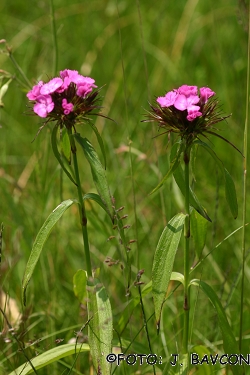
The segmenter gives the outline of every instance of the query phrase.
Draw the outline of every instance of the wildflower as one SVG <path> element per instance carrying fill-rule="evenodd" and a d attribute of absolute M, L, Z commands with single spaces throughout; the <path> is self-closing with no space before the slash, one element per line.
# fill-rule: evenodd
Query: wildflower
<path fill-rule="evenodd" d="M 54 102 L 52 101 L 52 97 L 49 95 L 39 95 L 36 99 L 36 103 L 33 108 L 35 113 L 39 116 L 44 118 L 47 117 L 48 114 L 53 111 L 54 107 Z"/>
<path fill-rule="evenodd" d="M 48 82 L 39 81 L 27 94 L 28 99 L 34 103 L 33 110 L 38 116 L 47 119 L 45 124 L 49 121 L 56 121 L 61 128 L 65 126 L 69 128 L 74 127 L 75 123 L 80 122 L 84 119 L 86 114 L 98 107 L 96 104 L 96 98 L 98 94 L 98 90 L 93 91 L 96 87 L 94 79 L 80 75 L 76 70 L 66 69 L 60 72 L 60 77 L 53 78 Z"/>
<path fill-rule="evenodd" d="M 165 96 L 158 97 L 156 100 L 157 104 L 156 106 L 151 105 L 152 110 L 149 114 L 147 121 L 154 121 L 158 122 L 159 127 L 165 129 L 167 133 L 176 133 L 190 145 L 201 133 L 208 132 L 217 135 L 217 134 L 213 132 L 213 125 L 230 116 L 222 117 L 218 111 L 218 100 L 214 99 L 211 99 L 216 93 L 207 87 L 201 87 L 199 90 L 197 86 L 182 85 L 178 89 L 174 89 L 166 93 Z"/>

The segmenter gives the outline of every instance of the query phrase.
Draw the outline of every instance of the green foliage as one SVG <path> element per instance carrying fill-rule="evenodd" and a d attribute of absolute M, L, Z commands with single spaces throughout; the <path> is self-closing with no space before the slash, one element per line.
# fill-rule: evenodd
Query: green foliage
<path fill-rule="evenodd" d="M 57 142 L 57 133 L 59 129 L 58 126 L 54 126 L 54 127 L 51 134 L 51 143 L 54 154 L 61 167 L 66 174 L 72 182 L 76 185 L 74 178 L 67 168 L 66 166 L 68 164 L 69 165 L 70 164 L 71 154 L 71 149 L 69 143 L 69 138 L 67 133 L 64 128 L 62 132 L 61 145 L 61 153 L 59 152 Z M 67 164 L 65 166 L 65 163 L 64 156 L 66 158 Z"/>
<path fill-rule="evenodd" d="M 208 227 L 208 222 L 199 214 L 194 210 L 192 210 L 190 217 L 191 230 L 191 234 L 194 240 L 194 246 L 196 255 L 198 260 L 200 259 L 203 250 L 206 242 L 207 231 Z"/>
<path fill-rule="evenodd" d="M 84 196 L 88 219 L 89 236 L 94 267 L 100 267 L 100 275 L 111 301 L 115 341 L 114 346 L 136 352 L 149 352 L 137 286 L 133 284 L 139 269 L 145 269 L 140 281 L 145 282 L 145 290 L 142 294 L 153 351 L 162 356 L 164 364 L 169 360 L 169 353 L 179 352 L 183 312 L 182 284 L 176 291 L 174 298 L 168 298 L 164 304 L 160 336 L 156 332 L 151 287 L 151 272 L 154 254 L 160 235 L 168 220 L 183 209 L 182 179 L 180 170 L 176 168 L 174 179 L 167 179 L 157 194 L 148 196 L 170 168 L 169 157 L 171 145 L 177 141 L 164 135 L 157 137 L 157 126 L 141 122 L 149 101 L 184 83 L 211 87 L 220 99 L 223 113 L 232 113 L 232 117 L 218 126 L 220 133 L 241 149 L 242 142 L 246 91 L 247 10 L 244 1 L 225 0 L 162 2 L 100 0 L 85 2 L 78 0 L 72 3 L 65 0 L 54 0 L 58 47 L 58 70 L 77 69 L 81 74 L 95 78 L 98 87 L 105 85 L 101 90 L 103 115 L 113 118 L 115 122 L 106 121 L 104 117 L 94 117 L 90 124 L 77 125 L 77 130 L 83 138 L 88 138 L 97 152 L 101 148 L 103 165 L 107 165 L 108 183 L 117 208 L 124 206 L 128 218 L 119 220 L 118 225 L 124 241 L 126 236 L 137 241 L 128 253 L 131 260 L 130 295 L 127 295 L 126 255 L 115 230 L 111 229 L 105 212 L 99 208 L 103 202 L 98 194 L 93 193 L 92 175 L 84 157 L 78 156 L 84 192 L 90 192 Z M 81 308 L 72 288 L 72 278 L 83 263 L 82 240 L 79 234 L 78 213 L 75 204 L 71 209 L 70 218 L 66 215 L 62 217 L 47 239 L 46 252 L 42 251 L 28 290 L 27 308 L 22 309 L 22 279 L 34 240 L 43 223 L 58 202 L 75 196 L 75 188 L 68 177 L 60 173 L 59 160 L 75 182 L 74 176 L 68 163 L 67 138 L 61 146 L 59 130 L 47 123 L 33 142 L 41 121 L 30 113 L 25 95 L 30 86 L 41 79 L 46 81 L 54 75 L 54 47 L 51 32 L 48 1 L 38 2 L 28 9 L 27 2 L 3 0 L 0 5 L 1 15 L 0 34 L 12 49 L 13 55 L 26 77 L 27 81 L 5 51 L 5 44 L 1 43 L 0 66 L 9 75 L 0 80 L 1 91 L 0 126 L 0 220 L 4 225 L 2 249 L 1 287 L 8 297 L 1 305 L 7 314 L 9 301 L 15 302 L 17 315 L 24 314 L 21 322 L 7 316 L 21 342 L 18 347 L 2 316 L 0 327 L 0 372 L 4 375 L 12 372 L 26 361 L 20 348 L 24 347 L 29 359 L 38 360 L 37 353 L 57 349 L 55 341 L 61 337 L 66 344 L 88 320 L 85 304 Z M 192 270 L 192 276 L 212 285 L 228 317 L 234 336 L 238 337 L 240 296 L 239 292 L 241 232 L 235 229 L 241 227 L 241 207 L 239 203 L 239 218 L 232 220 L 228 208 L 235 212 L 236 207 L 232 186 L 225 204 L 223 189 L 227 176 L 226 172 L 217 174 L 217 161 L 199 145 L 193 170 L 195 178 L 190 184 L 195 199 L 190 204 L 204 217 L 210 220 L 201 266 Z M 221 336 L 214 318 L 215 311 L 204 293 L 197 295 L 197 304 L 190 313 L 194 319 L 190 344 L 201 343 L 213 354 L 223 351 Z M 213 149 L 234 180 L 237 195 L 241 195 L 242 159 L 231 146 L 209 134 L 206 143 L 213 142 Z M 93 370 L 87 353 L 75 362 L 68 356 L 37 371 L 43 375 L 56 375 L 66 373 L 73 366 L 71 373 L 89 373 Z M 248 354 L 249 340 L 247 334 L 250 322 L 248 310 L 250 277 L 247 267 L 242 352 Z M 123 366 L 115 369 L 115 374 L 127 375 L 136 371 L 152 374 L 152 366 Z M 180 241 L 173 269 L 182 272 L 183 258 L 183 245 Z M 106 162 L 95 129 L 104 139 Z M 56 160 L 50 144 L 51 135 L 57 140 L 52 145 L 58 152 Z M 87 332 L 87 325 L 79 335 L 83 341 Z M 204 367 L 200 365 L 195 371 L 202 374 Z M 169 290 L 173 291 L 173 283 L 170 277 Z M 66 157 L 60 156 L 62 146 Z M 191 252 L 195 255 L 195 249 L 191 244 Z M 250 231 L 246 231 L 248 244 Z M 131 225 L 130 229 L 123 228 L 127 224 Z"/>
<path fill-rule="evenodd" d="M 68 356 L 75 355 L 81 352 L 89 352 L 89 345 L 85 344 L 66 344 L 49 350 L 41 354 L 36 357 L 31 361 L 34 368 L 37 370 Z M 19 367 L 8 375 L 26 375 L 30 374 L 34 372 L 32 367 L 29 362 L 27 362 Z"/>
<path fill-rule="evenodd" d="M 110 374 L 111 366 L 106 359 L 106 356 L 111 353 L 112 345 L 113 329 L 111 305 L 106 291 L 104 287 L 97 278 L 92 280 L 88 280 L 87 284 L 88 298 L 89 326 L 89 342 L 94 366 L 97 372 L 100 370 L 104 375 Z"/>
<path fill-rule="evenodd" d="M 191 280 L 190 285 L 191 286 L 193 285 L 201 288 L 204 293 L 205 293 L 216 310 L 218 319 L 219 326 L 221 330 L 223 339 L 223 344 L 225 353 L 230 356 L 232 354 L 238 354 L 239 352 L 238 346 L 235 337 L 231 328 L 229 324 L 223 307 L 219 299 L 216 294 L 213 290 L 208 284 L 203 281 L 193 279 L 195 280 Z M 242 374 L 242 366 L 238 365 L 231 365 L 231 369 L 234 375 Z"/>
<path fill-rule="evenodd" d="M 106 210 L 110 217 L 113 222 L 113 217 L 114 216 L 113 211 L 112 203 L 109 188 L 104 169 L 100 161 L 96 152 L 91 144 L 87 138 L 82 138 L 79 134 L 75 134 L 74 136 L 79 144 L 80 144 L 84 152 L 86 158 L 90 165 L 93 178 L 97 190 L 106 208 Z"/>
<path fill-rule="evenodd" d="M 226 199 L 234 219 L 236 219 L 238 215 L 238 208 L 236 192 L 234 183 L 232 178 L 227 170 L 224 166 L 223 164 L 216 154 L 211 148 L 208 144 L 205 143 L 198 140 L 194 143 L 198 144 L 208 151 L 212 157 L 213 157 L 220 169 L 223 175 L 224 179 L 225 189 L 225 193 Z"/>
<path fill-rule="evenodd" d="M 157 327 L 159 327 L 160 323 L 160 318 L 163 305 L 166 295 L 172 271 L 175 258 L 183 228 L 184 221 L 186 216 L 182 214 L 178 214 L 170 220 L 167 225 L 164 229 L 160 238 L 155 252 L 152 273 L 152 290 L 153 294 Z"/>
<path fill-rule="evenodd" d="M 79 302 L 83 304 L 86 303 L 87 295 L 87 288 L 86 290 L 87 284 L 87 278 L 86 271 L 82 270 L 78 270 L 75 274 L 73 278 L 73 287 L 75 295 L 78 298 Z"/>
<path fill-rule="evenodd" d="M 61 217 L 66 210 L 74 203 L 74 200 L 68 199 L 57 206 L 48 217 L 42 226 L 38 233 L 33 245 L 32 249 L 24 274 L 22 287 L 23 293 L 23 302 L 26 306 L 26 290 L 29 282 L 35 269 L 35 267 L 38 261 L 46 241 L 50 233 L 55 225 Z"/>

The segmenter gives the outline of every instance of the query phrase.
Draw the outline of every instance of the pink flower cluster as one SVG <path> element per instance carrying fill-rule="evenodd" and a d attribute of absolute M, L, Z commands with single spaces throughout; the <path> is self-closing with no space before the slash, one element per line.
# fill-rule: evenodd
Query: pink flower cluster
<path fill-rule="evenodd" d="M 30 90 L 27 94 L 28 99 L 36 102 L 33 108 L 34 112 L 39 116 L 45 118 L 49 113 L 53 111 L 55 104 L 53 97 L 56 93 L 58 94 L 62 94 L 61 106 L 65 115 L 70 114 L 74 109 L 74 104 L 67 101 L 67 96 L 66 92 L 72 82 L 76 88 L 76 96 L 84 98 L 92 91 L 92 89 L 98 87 L 94 84 L 95 80 L 89 77 L 85 77 L 79 74 L 77 71 L 67 69 L 60 72 L 60 77 L 53 78 L 49 82 L 45 83 L 41 81 Z M 62 97 L 65 92 L 65 98 Z"/>
<path fill-rule="evenodd" d="M 158 97 L 157 101 L 162 108 L 167 107 L 174 106 L 178 110 L 183 111 L 187 110 L 187 117 L 186 117 L 188 121 L 192 121 L 198 117 L 202 116 L 202 107 L 208 100 L 211 97 L 216 94 L 211 89 L 207 87 L 203 87 L 199 89 L 200 93 L 200 97 L 198 94 L 198 86 L 193 86 L 183 85 L 176 89 L 169 92 L 163 97 Z"/>

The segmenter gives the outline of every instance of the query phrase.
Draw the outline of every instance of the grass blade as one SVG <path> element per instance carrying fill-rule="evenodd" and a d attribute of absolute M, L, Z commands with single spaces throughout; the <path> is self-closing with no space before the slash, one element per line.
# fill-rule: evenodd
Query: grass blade
<path fill-rule="evenodd" d="M 89 326 L 89 339 L 90 349 L 94 365 L 98 374 L 100 369 L 102 374 L 103 375 L 109 375 L 110 373 L 111 366 L 106 359 L 107 355 L 112 352 L 112 336 L 113 331 L 112 314 L 110 302 L 108 296 L 104 287 L 98 279 L 92 279 L 87 281 L 88 287 L 88 296 Z"/>
<path fill-rule="evenodd" d="M 158 243 L 155 254 L 153 263 L 152 278 L 152 290 L 154 302 L 156 319 L 157 323 L 157 327 L 159 328 L 161 312 L 165 298 L 173 267 L 175 257 L 176 253 L 179 243 L 182 231 L 185 218 L 185 214 L 179 213 L 170 220 L 168 224 L 164 229 Z"/>
<path fill-rule="evenodd" d="M 81 146 L 84 152 L 86 158 L 90 165 L 93 178 L 97 190 L 106 208 L 106 210 L 110 217 L 113 223 L 113 209 L 108 184 L 105 173 L 105 171 L 100 161 L 96 152 L 91 144 L 87 138 L 83 138 L 77 133 L 73 135 L 77 141 Z"/>
<path fill-rule="evenodd" d="M 223 343 L 225 353 L 229 356 L 233 354 L 239 353 L 239 349 L 235 339 L 235 337 L 229 324 L 223 307 L 219 299 L 216 294 L 213 290 L 208 284 L 203 281 L 197 279 L 193 279 L 190 284 L 201 288 L 204 293 L 205 293 L 216 310 L 218 319 L 218 322 L 222 333 Z M 234 375 L 241 375 L 243 370 L 242 366 L 236 365 L 231 365 L 231 369 Z"/>
<path fill-rule="evenodd" d="M 26 305 L 26 290 L 29 282 L 31 278 L 45 243 L 50 233 L 57 222 L 63 214 L 74 202 L 74 200 L 69 199 L 64 201 L 56 207 L 48 217 L 42 226 L 38 233 L 33 245 L 32 249 L 25 271 L 22 284 L 22 296 L 24 305 Z"/>
<path fill-rule="evenodd" d="M 222 162 L 218 157 L 216 154 L 208 144 L 199 140 L 196 140 L 195 143 L 198 144 L 208 151 L 215 161 L 216 163 L 219 167 L 224 178 L 225 188 L 225 193 L 226 199 L 232 214 L 234 218 L 237 218 L 238 214 L 238 208 L 236 192 L 234 183 L 232 177 L 224 166 Z"/>
<path fill-rule="evenodd" d="M 80 352 L 89 351 L 89 344 L 64 344 L 66 345 L 61 345 L 47 351 L 35 357 L 31 361 L 35 369 L 37 370 L 46 366 L 61 359 L 74 354 L 78 354 Z M 18 367 L 8 375 L 26 375 L 30 374 L 34 372 L 30 364 L 28 362 Z"/>
<path fill-rule="evenodd" d="M 65 166 L 62 159 L 60 154 L 58 150 L 57 143 L 57 139 L 56 139 L 58 127 L 56 126 L 55 126 L 52 131 L 51 136 L 51 143 L 53 152 L 61 167 L 71 181 L 76 185 L 77 185 L 74 179 L 70 173 Z"/>
<path fill-rule="evenodd" d="M 173 172 L 177 169 L 180 163 L 180 157 L 183 151 L 183 144 L 181 143 L 179 148 L 177 151 L 177 148 L 173 146 L 173 149 L 176 151 L 174 156 L 172 156 L 172 161 L 171 159 L 170 167 L 167 173 L 160 182 L 153 190 L 150 194 L 150 195 L 157 191 L 164 183 L 167 179 L 167 178 L 171 176 Z M 177 143 L 176 145 L 178 145 Z"/>

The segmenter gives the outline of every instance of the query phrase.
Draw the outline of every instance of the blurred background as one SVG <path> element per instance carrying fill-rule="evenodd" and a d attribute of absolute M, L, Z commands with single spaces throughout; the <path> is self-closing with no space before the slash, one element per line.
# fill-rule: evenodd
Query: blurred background
<path fill-rule="evenodd" d="M 142 122 L 156 97 L 184 84 L 210 87 L 217 94 L 223 115 L 233 114 L 228 120 L 218 124 L 219 133 L 242 150 L 246 105 L 246 86 L 248 23 L 246 2 L 242 0 L 186 0 L 153 2 L 148 0 L 106 0 L 78 1 L 54 0 L 54 5 L 58 50 L 57 76 L 64 69 L 78 70 L 81 74 L 94 78 L 101 92 L 102 113 L 115 121 L 110 121 L 101 117 L 93 118 L 103 138 L 107 156 L 107 178 L 118 208 L 125 205 L 123 213 L 129 215 L 125 222 L 132 227 L 126 232 L 129 239 L 136 239 L 138 243 L 131 245 L 132 283 L 139 269 L 146 270 L 141 281 L 150 282 L 153 257 L 159 237 L 168 220 L 184 208 L 183 197 L 170 178 L 155 195 L 148 195 L 168 170 L 170 145 L 167 135 L 159 136 L 157 124 Z M 2 308 L 7 306 L 4 297 L 9 296 L 13 302 L 11 324 L 15 325 L 15 318 L 22 312 L 22 320 L 17 322 L 17 333 L 24 344 L 35 342 L 26 352 L 30 356 L 58 345 L 57 338 L 68 342 L 87 319 L 85 307 L 80 306 L 73 293 L 72 278 L 77 269 L 85 267 L 82 249 L 77 207 L 70 208 L 50 235 L 38 265 L 28 288 L 27 307 L 23 307 L 21 301 L 21 284 L 24 271 L 36 234 L 51 211 L 64 199 L 77 197 L 74 188 L 64 176 L 61 190 L 60 169 L 50 147 L 51 124 L 46 125 L 36 138 L 37 131 L 43 122 L 38 117 L 32 116 L 26 96 L 29 86 L 6 52 L 6 45 L 11 49 L 14 59 L 32 85 L 53 78 L 55 48 L 52 31 L 49 1 L 2 0 L 0 6 L 0 38 L 7 41 L 1 43 L 0 66 L 1 84 L 8 82 L 4 71 L 14 78 L 3 97 L 0 112 L 0 222 L 4 224 L 1 269 Z M 225 200 L 222 177 L 211 157 L 202 150 L 198 150 L 193 183 L 196 194 L 213 221 L 208 226 L 207 243 L 203 254 L 209 252 L 226 237 L 242 225 L 243 158 L 235 149 L 218 138 L 210 137 L 211 144 L 234 179 L 239 201 L 239 217 L 234 221 Z M 107 216 L 94 203 L 87 205 L 93 266 L 101 269 L 101 279 L 108 291 L 114 313 L 114 326 L 118 322 L 127 299 L 125 295 L 126 279 L 119 265 L 109 267 L 104 262 L 107 256 L 124 263 L 126 259 L 118 240 L 108 241 L 109 236 L 116 235 Z M 201 277 L 215 289 L 225 308 L 237 338 L 239 327 L 240 284 L 238 284 L 241 261 L 241 233 L 240 229 L 207 258 L 202 268 L 194 272 L 194 277 Z M 154 351 L 167 359 L 169 353 L 177 353 L 182 317 L 182 292 L 180 287 L 167 301 L 163 313 L 161 335 L 157 337 L 154 316 L 149 320 L 149 327 Z M 214 311 L 204 295 L 193 293 L 195 308 L 192 312 L 193 327 L 192 344 L 204 344 L 211 352 L 221 348 L 221 337 L 218 331 Z M 15 342 L 8 332 L 5 319 L 1 316 L 0 358 L 3 375 L 26 361 Z M 244 325 L 244 351 L 249 352 L 249 292 L 250 270 L 247 265 Z M 134 312 L 129 325 L 123 334 L 125 339 L 134 340 L 139 328 L 144 325 L 139 306 Z M 95 191 L 89 168 L 84 158 L 80 156 L 82 186 L 85 192 Z M 88 125 L 84 124 L 76 129 L 94 144 L 101 158 L 97 142 Z M 37 373 L 60 374 L 72 359 L 66 359 L 63 363 Z M 88 355 L 83 354 L 74 371 L 88 374 Z M 174 271 L 183 272 L 182 242 L 175 261 Z M 145 300 L 147 318 L 153 314 L 152 295 Z M 139 341 L 147 347 L 146 335 L 142 329 Z M 138 295 L 138 288 L 132 288 L 132 295 Z M 249 234 L 247 234 L 247 250 L 249 250 Z"/>

